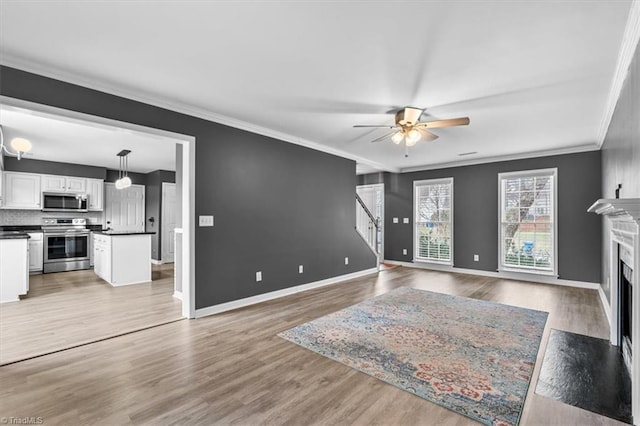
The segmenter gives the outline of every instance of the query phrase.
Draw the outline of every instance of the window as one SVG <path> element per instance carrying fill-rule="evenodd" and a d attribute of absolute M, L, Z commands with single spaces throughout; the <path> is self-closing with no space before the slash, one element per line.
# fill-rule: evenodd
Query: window
<path fill-rule="evenodd" d="M 418 261 L 429 261 L 452 264 L 452 238 L 453 226 L 452 222 L 453 212 L 453 178 L 418 181 L 414 181 L 414 222 L 415 226 L 414 235 L 414 259 Z"/>
<path fill-rule="evenodd" d="M 499 174 L 500 230 L 499 248 L 500 256 L 500 269 L 547 274 L 555 274 L 556 268 L 556 189 L 557 169 L 546 169 L 521 172 L 505 173 Z"/>

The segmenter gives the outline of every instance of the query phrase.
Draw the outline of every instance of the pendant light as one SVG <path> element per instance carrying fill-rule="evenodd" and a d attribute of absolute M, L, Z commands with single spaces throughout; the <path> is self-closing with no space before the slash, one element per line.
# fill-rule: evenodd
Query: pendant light
<path fill-rule="evenodd" d="M 115 184 L 116 189 L 124 189 L 130 187 L 132 184 L 132 182 L 128 175 L 128 155 L 131 151 L 126 149 L 121 151 L 116 155 L 119 157 L 119 177 Z"/>

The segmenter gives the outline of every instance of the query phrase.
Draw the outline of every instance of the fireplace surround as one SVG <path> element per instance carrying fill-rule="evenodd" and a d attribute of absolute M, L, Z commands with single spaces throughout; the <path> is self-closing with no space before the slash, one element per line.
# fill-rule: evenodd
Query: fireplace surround
<path fill-rule="evenodd" d="M 599 199 L 587 210 L 607 217 L 610 227 L 609 268 L 610 296 L 610 340 L 612 344 L 620 347 L 631 376 L 632 413 L 635 425 L 640 423 L 640 279 L 640 199 Z"/>

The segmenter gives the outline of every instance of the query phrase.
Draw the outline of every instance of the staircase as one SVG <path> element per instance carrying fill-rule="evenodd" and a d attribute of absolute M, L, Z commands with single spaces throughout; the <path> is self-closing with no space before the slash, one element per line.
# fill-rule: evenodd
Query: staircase
<path fill-rule="evenodd" d="M 379 218 L 376 218 L 367 207 L 359 195 L 356 194 L 356 229 L 360 235 L 365 241 L 369 247 L 376 256 L 378 265 L 380 264 L 379 235 Z"/>

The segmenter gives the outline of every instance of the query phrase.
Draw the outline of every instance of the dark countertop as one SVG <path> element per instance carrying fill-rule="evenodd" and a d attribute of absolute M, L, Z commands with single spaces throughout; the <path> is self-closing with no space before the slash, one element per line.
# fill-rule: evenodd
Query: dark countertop
<path fill-rule="evenodd" d="M 29 239 L 30 237 L 27 233 L 23 231 L 16 230 L 14 231 L 0 231 L 0 240 L 11 239 Z"/>
<path fill-rule="evenodd" d="M 9 225 L 7 226 L 0 226 L 0 231 L 19 231 L 28 232 L 30 231 L 39 232 L 43 231 L 40 225 Z"/>
<path fill-rule="evenodd" d="M 110 231 L 103 230 L 100 230 L 96 231 L 92 231 L 96 234 L 100 234 L 110 236 L 117 236 L 138 235 L 152 235 L 157 233 L 155 232 L 134 232 L 120 231 L 116 231 L 108 230 Z"/>

